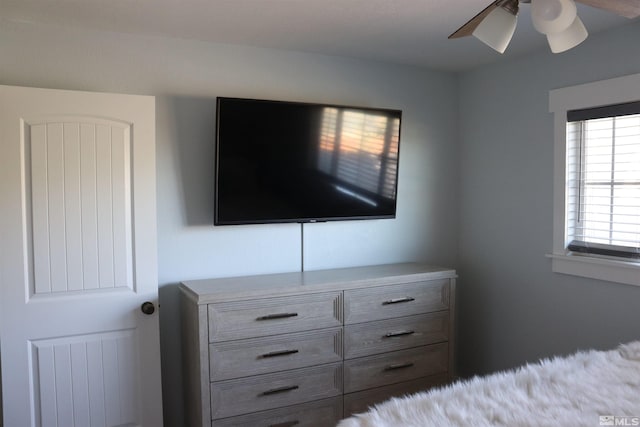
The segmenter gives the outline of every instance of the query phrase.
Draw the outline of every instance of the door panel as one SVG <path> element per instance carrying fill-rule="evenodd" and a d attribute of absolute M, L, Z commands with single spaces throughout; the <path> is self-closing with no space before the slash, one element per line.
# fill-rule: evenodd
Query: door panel
<path fill-rule="evenodd" d="M 32 292 L 37 295 L 51 293 L 120 287 L 133 289 L 131 216 L 131 164 L 130 127 L 115 123 L 98 125 L 68 117 L 64 122 L 60 121 L 25 125 L 25 170 L 28 178 L 24 189 L 30 216 L 32 255 L 30 261 L 33 272 Z"/>
<path fill-rule="evenodd" d="M 138 359 L 135 330 L 107 333 L 58 338 L 50 340 L 37 340 L 31 342 L 32 373 L 35 399 L 40 401 L 42 425 L 76 426 L 103 425 L 118 425 L 136 422 L 137 394 L 131 392 L 138 389 L 134 367 L 126 361 Z"/>
<path fill-rule="evenodd" d="M 144 301 L 157 302 L 157 288 L 155 178 L 155 100 L 150 97 L 0 86 L 0 330 L 0 345 L 4 426 L 162 426 L 158 314 L 144 315 L 139 308 Z"/>

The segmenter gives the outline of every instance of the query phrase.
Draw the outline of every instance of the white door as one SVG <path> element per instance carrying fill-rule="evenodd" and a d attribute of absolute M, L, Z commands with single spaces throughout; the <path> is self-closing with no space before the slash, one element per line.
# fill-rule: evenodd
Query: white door
<path fill-rule="evenodd" d="M 4 427 L 49 426 L 65 427 L 126 426 L 160 427 L 162 423 L 158 314 L 155 178 L 155 100 L 151 97 L 0 86 L 0 344 Z M 140 308 L 146 301 L 156 306 L 153 314 L 144 314 Z"/>

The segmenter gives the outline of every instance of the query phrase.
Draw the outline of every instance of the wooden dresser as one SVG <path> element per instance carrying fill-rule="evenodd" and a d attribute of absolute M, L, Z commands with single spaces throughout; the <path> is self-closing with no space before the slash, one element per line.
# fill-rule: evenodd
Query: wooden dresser
<path fill-rule="evenodd" d="M 273 427 L 302 426 L 334 426 L 340 419 L 393 396 L 414 392 L 448 382 L 453 375 L 455 271 L 421 264 L 392 264 L 376 266 L 191 281 L 182 283 L 182 324 L 187 426 L 256 426 Z"/>

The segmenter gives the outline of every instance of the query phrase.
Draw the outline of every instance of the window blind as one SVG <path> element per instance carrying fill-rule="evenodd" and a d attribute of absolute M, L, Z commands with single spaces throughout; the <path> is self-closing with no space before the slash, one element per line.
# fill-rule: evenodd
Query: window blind
<path fill-rule="evenodd" d="M 572 251 L 640 259 L 640 102 L 569 112 L 567 128 L 567 233 L 569 242 L 568 249 Z"/>

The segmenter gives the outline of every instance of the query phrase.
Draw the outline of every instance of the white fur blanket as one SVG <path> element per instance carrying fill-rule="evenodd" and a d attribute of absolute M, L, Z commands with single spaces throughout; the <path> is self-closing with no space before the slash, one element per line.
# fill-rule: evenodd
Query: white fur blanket
<path fill-rule="evenodd" d="M 400 398 L 394 398 L 377 406 L 365 413 L 356 415 L 340 422 L 337 427 L 363 427 L 488 426 L 569 426 L 636 425 L 640 420 L 640 341 L 621 345 L 612 351 L 596 351 L 580 352 L 565 358 L 546 359 L 536 364 L 528 365 L 513 371 L 503 372 L 450 385 L 445 387 Z M 614 420 L 626 424 L 615 424 L 612 418 L 599 418 L 603 416 L 628 417 Z"/>

